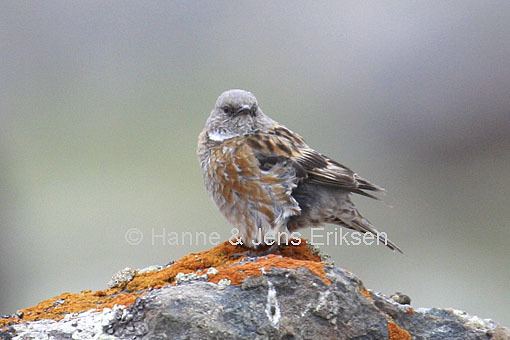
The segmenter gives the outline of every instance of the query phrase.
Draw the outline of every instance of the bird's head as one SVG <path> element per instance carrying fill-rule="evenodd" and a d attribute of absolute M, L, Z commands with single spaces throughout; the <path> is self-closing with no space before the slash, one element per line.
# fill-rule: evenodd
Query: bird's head
<path fill-rule="evenodd" d="M 207 131 L 218 138 L 223 139 L 229 138 L 240 135 L 251 133 L 255 131 L 267 128 L 272 125 L 272 120 L 263 113 L 259 107 L 257 100 L 253 94 L 247 91 L 238 89 L 233 89 L 224 92 L 219 96 L 213 109 L 207 121 L 206 126 Z"/>

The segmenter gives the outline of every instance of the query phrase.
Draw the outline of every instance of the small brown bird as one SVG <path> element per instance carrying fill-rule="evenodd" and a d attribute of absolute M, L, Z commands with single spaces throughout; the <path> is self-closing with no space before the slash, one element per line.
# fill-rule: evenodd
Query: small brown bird
<path fill-rule="evenodd" d="M 288 233 L 304 227 L 317 226 L 328 223 L 339 225 L 364 233 L 374 234 L 391 249 L 401 251 L 394 243 L 382 237 L 370 222 L 362 217 L 350 199 L 350 194 L 354 193 L 375 198 L 370 192 L 379 192 L 384 190 L 371 183 L 348 168 L 309 147 L 300 136 L 272 119 L 262 112 L 254 95 L 244 90 L 235 89 L 226 91 L 219 96 L 202 132 L 199 136 L 197 151 L 204 177 L 206 188 L 222 213 L 231 224 L 239 230 L 239 236 L 245 246 L 254 248 L 263 241 L 263 237 L 268 233 Z"/>

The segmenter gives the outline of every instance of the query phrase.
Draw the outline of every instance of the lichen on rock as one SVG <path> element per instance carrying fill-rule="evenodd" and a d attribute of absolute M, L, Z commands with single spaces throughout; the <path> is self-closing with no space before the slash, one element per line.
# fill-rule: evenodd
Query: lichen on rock
<path fill-rule="evenodd" d="M 360 280 L 351 273 L 324 261 L 320 254 L 303 242 L 300 246 L 284 247 L 280 253 L 252 258 L 234 256 L 240 250 L 226 242 L 207 251 L 189 254 L 166 266 L 158 266 L 148 270 L 125 270 L 116 274 L 109 289 L 93 292 L 65 293 L 20 311 L 21 318 L 14 316 L 0 318 L 1 338 L 49 338 L 146 339 L 161 338 L 184 339 L 236 339 L 251 338 L 266 339 L 355 338 L 378 339 L 503 339 L 510 337 L 508 330 L 491 321 L 470 316 L 460 311 L 444 309 L 417 309 L 395 301 L 407 303 L 407 299 L 393 299 L 366 289 Z"/>

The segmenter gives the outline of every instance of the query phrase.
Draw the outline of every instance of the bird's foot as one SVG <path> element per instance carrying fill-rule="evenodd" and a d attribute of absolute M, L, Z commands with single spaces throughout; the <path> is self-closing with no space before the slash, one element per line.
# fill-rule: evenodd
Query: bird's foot
<path fill-rule="evenodd" d="M 230 257 L 234 259 L 238 259 L 244 257 L 261 257 L 265 256 L 279 252 L 280 248 L 279 244 L 276 243 L 272 245 L 263 250 L 257 249 L 250 249 L 242 252 L 236 253 L 231 254 Z"/>

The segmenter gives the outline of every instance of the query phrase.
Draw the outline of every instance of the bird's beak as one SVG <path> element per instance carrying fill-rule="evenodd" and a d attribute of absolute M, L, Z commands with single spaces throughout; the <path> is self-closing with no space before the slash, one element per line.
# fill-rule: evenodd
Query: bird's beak
<path fill-rule="evenodd" d="M 237 114 L 239 115 L 244 114 L 248 115 L 251 114 L 251 107 L 247 105 L 243 105 L 242 107 L 237 110 Z"/>

